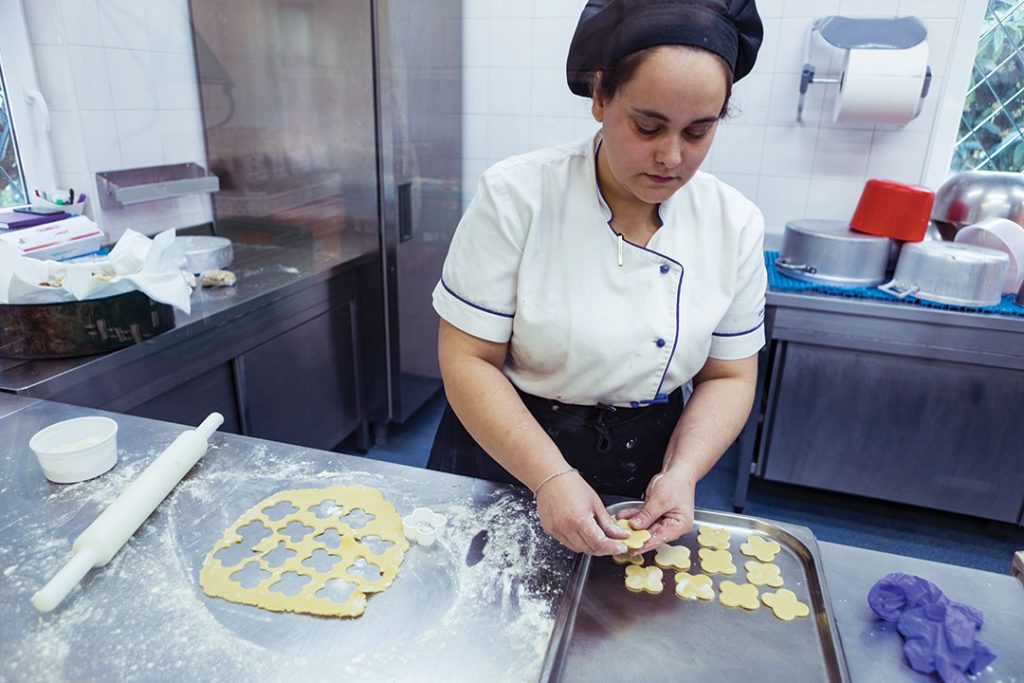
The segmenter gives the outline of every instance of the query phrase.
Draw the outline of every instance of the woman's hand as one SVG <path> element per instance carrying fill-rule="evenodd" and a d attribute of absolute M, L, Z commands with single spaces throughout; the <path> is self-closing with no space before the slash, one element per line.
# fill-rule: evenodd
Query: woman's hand
<path fill-rule="evenodd" d="M 648 485 L 643 506 L 619 513 L 620 518 L 630 520 L 630 524 L 633 529 L 646 529 L 651 533 L 651 537 L 642 548 L 634 552 L 641 554 L 654 549 L 664 543 L 670 543 L 691 530 L 694 522 L 694 501 L 696 478 L 688 473 L 670 470 L 654 476 Z"/>
<path fill-rule="evenodd" d="M 571 550 L 597 556 L 626 553 L 627 549 L 621 540 L 629 537 L 629 532 L 615 524 L 615 520 L 607 511 L 598 495 L 577 472 L 573 471 L 564 475 L 555 477 L 542 486 L 537 495 L 537 507 L 543 529 L 550 536 Z"/>

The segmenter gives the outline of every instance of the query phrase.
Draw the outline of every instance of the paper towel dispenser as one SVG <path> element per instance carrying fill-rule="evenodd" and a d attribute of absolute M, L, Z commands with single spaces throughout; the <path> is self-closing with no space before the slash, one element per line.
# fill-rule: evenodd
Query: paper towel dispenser
<path fill-rule="evenodd" d="M 913 118 L 920 110 L 920 104 L 929 92 L 932 73 L 928 64 L 917 65 L 917 59 L 927 59 L 927 29 L 918 17 L 855 18 L 840 16 L 827 16 L 815 20 L 809 32 L 799 90 L 797 121 L 801 123 L 807 89 L 812 83 L 838 85 L 841 94 L 846 84 L 847 68 L 852 68 L 851 63 L 859 68 L 870 69 L 870 66 L 859 67 L 864 62 L 886 63 L 885 69 L 895 71 L 882 75 L 895 77 L 904 76 L 908 79 L 920 78 L 919 98 L 910 103 L 913 109 L 908 118 Z M 839 78 L 815 78 L 816 68 L 811 62 L 812 47 L 816 35 L 828 45 L 846 51 L 845 69 Z M 872 51 L 891 51 L 900 51 L 900 56 L 907 55 L 905 67 L 899 59 L 871 59 Z M 880 123 L 905 123 L 901 112 L 886 112 L 881 117 Z M 841 101 L 837 95 L 836 118 L 840 117 Z M 897 87 L 905 87 L 913 80 L 898 83 Z M 917 73 L 919 66 L 923 66 L 923 71 Z M 857 112 L 870 117 L 870 113 Z"/>

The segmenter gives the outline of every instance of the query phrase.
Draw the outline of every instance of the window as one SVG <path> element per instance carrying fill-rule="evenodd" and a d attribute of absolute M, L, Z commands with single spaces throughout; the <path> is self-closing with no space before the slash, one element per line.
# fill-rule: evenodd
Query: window
<path fill-rule="evenodd" d="M 19 157 L 17 142 L 15 135 L 7 102 L 7 89 L 4 84 L 2 65 L 0 63 L 0 208 L 22 205 L 28 203 L 24 177 L 21 170 L 22 166 Z"/>
<path fill-rule="evenodd" d="M 1024 0 L 989 0 L 975 62 L 962 116 L 952 163 L 952 170 L 1024 171 L 1024 53 Z"/>
<path fill-rule="evenodd" d="M 46 129 L 49 115 L 36 81 L 24 12 L 21 0 L 0 0 L 0 209 L 26 204 L 32 188 L 55 188 L 55 177 L 52 150 Z"/>

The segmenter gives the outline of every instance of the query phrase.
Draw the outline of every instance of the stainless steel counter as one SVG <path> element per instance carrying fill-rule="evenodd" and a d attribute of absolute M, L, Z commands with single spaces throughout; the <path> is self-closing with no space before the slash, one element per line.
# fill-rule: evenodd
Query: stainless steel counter
<path fill-rule="evenodd" d="M 165 351 L 196 335 L 231 323 L 275 302 L 328 279 L 365 261 L 375 247 L 370 237 L 354 233 L 346 235 L 346 249 L 319 249 L 310 244 L 251 244 L 235 241 L 234 260 L 228 268 L 237 274 L 237 286 L 228 288 L 198 288 L 192 293 L 190 314 L 175 310 L 175 328 L 146 341 L 108 354 L 66 359 L 24 360 L 0 357 L 0 390 L 30 396 L 49 398 L 72 386 L 80 384 L 117 368 Z"/>
<path fill-rule="evenodd" d="M 0 394 L 0 432 L 9 446 L 0 457 L 0 605 L 0 681 L 92 680 L 447 680 L 533 680 L 539 672 L 553 624 L 553 615 L 568 579 L 572 556 L 540 533 L 528 496 L 517 490 L 470 479 L 232 435 L 216 434 L 209 452 L 106 568 L 94 570 L 55 613 L 38 615 L 28 601 L 70 555 L 71 541 L 184 427 L 117 414 L 121 460 L 114 470 L 92 481 L 62 486 L 45 481 L 26 443 L 35 431 L 57 420 L 100 411 Z M 282 489 L 361 483 L 381 489 L 402 513 L 425 504 L 452 519 L 441 542 L 430 549 L 412 546 L 393 588 L 370 599 L 366 614 L 358 620 L 337 620 L 267 612 L 206 597 L 198 587 L 198 570 L 207 551 L 238 515 L 263 498 Z M 981 636 L 1001 657 L 978 681 L 1024 681 L 1024 590 L 1012 577 L 822 543 L 822 559 L 840 633 L 853 681 L 934 680 L 914 673 L 903 663 L 900 635 L 873 619 L 864 599 L 871 584 L 890 570 L 909 571 L 933 580 L 953 599 L 980 607 L 988 618 Z M 655 681 L 680 674 L 668 652 L 664 660 L 643 663 L 637 677 Z"/>

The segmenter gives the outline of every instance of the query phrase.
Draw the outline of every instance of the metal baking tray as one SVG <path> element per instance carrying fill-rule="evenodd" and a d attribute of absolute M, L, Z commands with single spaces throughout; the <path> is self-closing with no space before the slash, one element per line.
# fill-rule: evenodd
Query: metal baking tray
<path fill-rule="evenodd" d="M 730 550 L 738 570 L 734 576 L 712 575 L 716 597 L 711 602 L 682 600 L 674 594 L 674 570 L 666 570 L 661 594 L 633 593 L 624 587 L 624 567 L 608 557 L 579 556 L 561 603 L 540 678 L 544 681 L 649 680 L 739 681 L 780 682 L 811 681 L 846 682 L 850 680 L 821 566 L 816 540 L 809 529 L 740 515 L 697 510 L 694 529 L 674 544 L 689 546 L 693 562 L 690 573 L 700 573 L 696 534 L 700 526 L 726 528 L 730 534 Z M 785 586 L 812 609 L 809 617 L 786 622 L 777 619 L 765 604 L 755 611 L 725 607 L 719 603 L 719 582 L 726 579 L 742 584 L 746 578 L 742 563 L 749 559 L 738 548 L 755 531 L 775 541 L 782 549 L 773 562 L 780 566 Z M 626 502 L 608 507 L 612 514 L 640 503 Z M 645 554 L 645 566 L 653 563 L 653 553 Z M 758 592 L 776 590 L 762 586 Z"/>

